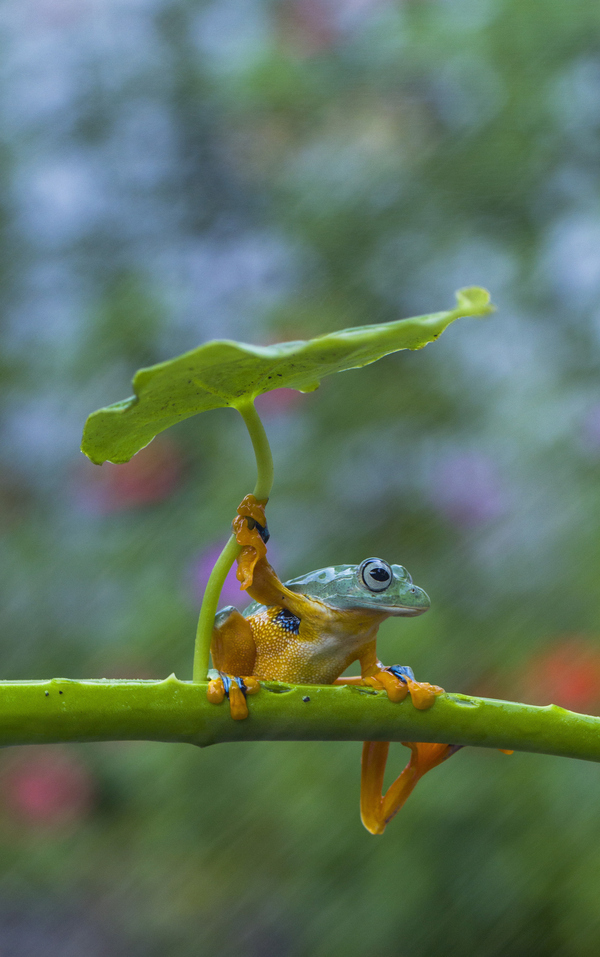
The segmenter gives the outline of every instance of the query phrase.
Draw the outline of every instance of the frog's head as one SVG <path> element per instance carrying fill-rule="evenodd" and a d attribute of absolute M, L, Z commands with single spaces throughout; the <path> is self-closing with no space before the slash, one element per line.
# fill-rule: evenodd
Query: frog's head
<path fill-rule="evenodd" d="M 411 576 L 404 567 L 396 564 L 391 565 L 378 558 L 368 558 L 359 565 L 341 565 L 320 569 L 285 583 L 290 590 L 318 599 L 332 607 L 343 609 L 369 609 L 393 616 L 417 616 L 430 608 L 430 599 L 422 589 L 413 584 Z"/>

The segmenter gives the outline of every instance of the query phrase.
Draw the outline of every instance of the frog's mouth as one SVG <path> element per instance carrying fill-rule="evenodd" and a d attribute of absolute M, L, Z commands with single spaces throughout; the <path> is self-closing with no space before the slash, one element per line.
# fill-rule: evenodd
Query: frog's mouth
<path fill-rule="evenodd" d="M 386 605 L 374 603 L 370 605 L 363 604 L 355 605 L 349 601 L 345 602 L 339 601 L 336 602 L 330 601 L 325 602 L 334 608 L 358 611 L 369 611 L 382 613 L 390 616 L 403 617 L 414 617 L 420 615 L 429 610 L 430 606 L 429 604 L 422 606 L 414 606 Z"/>
<path fill-rule="evenodd" d="M 423 607 L 395 606 L 377 606 L 383 611 L 391 616 L 414 617 L 420 615 L 429 610 L 430 606 L 427 605 Z"/>

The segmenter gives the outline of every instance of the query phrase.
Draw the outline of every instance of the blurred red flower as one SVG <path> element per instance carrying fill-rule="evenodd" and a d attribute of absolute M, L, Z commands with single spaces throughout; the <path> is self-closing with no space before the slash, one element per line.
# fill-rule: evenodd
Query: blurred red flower
<path fill-rule="evenodd" d="M 522 696 L 527 703 L 543 705 L 553 703 L 570 710 L 582 712 L 596 712 L 600 707 L 600 639 L 592 639 L 576 635 L 567 637 L 531 658 L 522 676 Z"/>
<path fill-rule="evenodd" d="M 94 789 L 90 772 L 76 755 L 65 749 L 51 746 L 28 749 L 26 753 L 21 752 L 16 758 L 11 758 L 0 773 L 0 792 L 4 806 L 10 814 L 29 824 L 51 827 L 78 821 L 88 816 L 92 809 L 94 800 Z"/>
<path fill-rule="evenodd" d="M 169 437 L 159 436 L 134 456 L 129 462 L 122 464 L 104 463 L 101 467 L 89 465 L 84 473 L 80 495 L 85 506 L 99 512 L 108 513 L 156 503 L 166 499 L 178 486 L 182 471 L 182 458 L 177 446 Z"/>

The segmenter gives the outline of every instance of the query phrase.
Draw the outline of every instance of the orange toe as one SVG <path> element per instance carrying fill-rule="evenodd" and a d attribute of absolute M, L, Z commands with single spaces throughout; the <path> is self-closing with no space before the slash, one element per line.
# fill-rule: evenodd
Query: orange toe
<path fill-rule="evenodd" d="M 221 677 L 210 680 L 208 684 L 207 695 L 208 701 L 212 704 L 221 704 L 225 697 L 225 690 L 223 681 Z"/>
<path fill-rule="evenodd" d="M 236 681 L 232 680 L 230 685 L 229 694 L 230 709 L 231 717 L 235 720 L 243 720 L 247 718 L 249 714 L 245 696 L 239 687 Z"/>
<path fill-rule="evenodd" d="M 379 689 L 383 688 L 386 692 L 390 700 L 395 703 L 403 701 L 406 697 L 409 690 L 405 682 L 389 672 L 385 671 L 378 671 L 375 675 L 365 678 L 365 682 L 375 688 Z"/>
<path fill-rule="evenodd" d="M 445 692 L 441 687 L 424 682 L 417 682 L 407 677 L 406 684 L 412 700 L 414 707 L 420 710 L 425 710 L 431 707 L 435 701 L 435 697 Z"/>

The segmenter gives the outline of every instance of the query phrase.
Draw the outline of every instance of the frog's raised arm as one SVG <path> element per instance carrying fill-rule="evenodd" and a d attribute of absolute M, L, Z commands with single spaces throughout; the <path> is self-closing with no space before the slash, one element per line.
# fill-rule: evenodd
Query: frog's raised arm
<path fill-rule="evenodd" d="M 283 584 L 266 558 L 269 535 L 265 514 L 266 501 L 259 501 L 252 495 L 247 495 L 237 509 L 237 516 L 233 523 L 233 527 L 237 541 L 242 547 L 238 562 L 237 578 L 241 582 L 241 586 L 259 605 L 284 607 L 289 611 L 301 618 L 314 603 L 304 593 L 300 594 Z"/>
<path fill-rule="evenodd" d="M 259 604 L 267 606 L 279 606 L 285 608 L 301 619 L 306 613 L 308 607 L 314 604 L 306 595 L 293 591 L 283 584 L 266 558 L 261 558 L 256 563 L 254 567 L 252 584 L 247 587 L 248 594 Z"/>

